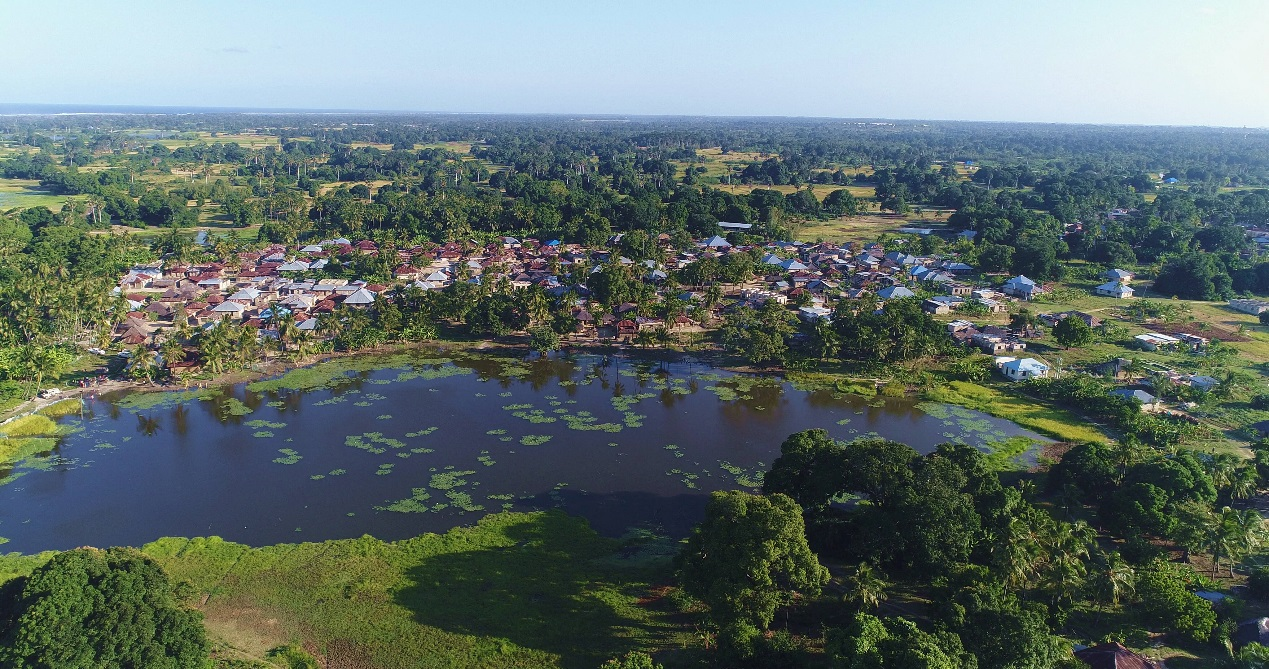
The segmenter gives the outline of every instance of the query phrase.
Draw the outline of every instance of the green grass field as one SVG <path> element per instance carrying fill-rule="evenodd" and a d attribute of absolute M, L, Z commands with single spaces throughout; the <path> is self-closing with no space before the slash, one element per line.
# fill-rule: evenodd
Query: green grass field
<path fill-rule="evenodd" d="M 390 543 L 370 538 L 252 548 L 218 539 L 161 539 L 142 548 L 177 581 L 189 581 L 201 595 L 198 599 L 212 640 L 235 656 L 262 659 L 270 649 L 295 642 L 334 665 L 391 669 L 422 666 L 463 668 L 550 667 L 590 669 L 633 648 L 657 649 L 683 646 L 689 639 L 688 631 L 653 588 L 670 577 L 665 544 L 640 549 L 597 535 L 583 520 L 557 512 L 525 514 L 503 513 L 485 517 L 477 525 Z M 28 572 L 50 556 L 18 556 L 0 556 L 0 581 Z"/>
<path fill-rule="evenodd" d="M 40 189 L 38 181 L 21 179 L 0 179 L 0 213 L 15 208 L 22 209 L 43 206 L 55 211 L 60 211 L 68 196 L 52 194 Z M 83 199 L 82 196 L 71 196 L 75 199 Z"/>

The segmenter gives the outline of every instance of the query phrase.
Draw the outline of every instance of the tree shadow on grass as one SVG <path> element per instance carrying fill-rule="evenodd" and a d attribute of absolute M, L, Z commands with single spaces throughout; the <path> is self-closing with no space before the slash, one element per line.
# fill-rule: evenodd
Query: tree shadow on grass
<path fill-rule="evenodd" d="M 560 665 L 569 669 L 591 668 L 628 649 L 651 630 L 651 625 L 626 603 L 644 589 L 637 572 L 630 573 L 603 566 L 600 559 L 613 555 L 618 543 L 597 535 L 582 519 L 555 512 L 528 516 L 501 529 L 506 541 L 500 546 L 489 546 L 428 557 L 405 573 L 412 585 L 397 591 L 395 601 L 410 610 L 418 623 L 451 632 L 481 637 L 506 639 L 519 646 L 560 655 Z M 633 576 L 633 582 L 621 582 L 622 575 Z"/>

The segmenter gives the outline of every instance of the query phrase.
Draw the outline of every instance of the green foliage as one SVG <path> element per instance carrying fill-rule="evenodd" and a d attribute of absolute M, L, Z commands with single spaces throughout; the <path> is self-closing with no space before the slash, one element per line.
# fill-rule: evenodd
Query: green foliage
<path fill-rule="evenodd" d="M 663 669 L 662 665 L 654 662 L 651 656 L 646 653 L 636 651 L 628 653 L 618 658 L 611 659 L 604 662 L 599 669 Z"/>
<path fill-rule="evenodd" d="M 1059 344 L 1067 348 L 1080 348 L 1088 345 L 1094 341 L 1094 332 L 1082 318 L 1077 316 L 1068 316 L 1057 323 L 1053 329 L 1053 335 Z"/>
<path fill-rule="evenodd" d="M 126 549 L 79 549 L 57 555 L 26 578 L 19 579 L 5 588 L 6 601 L 0 602 L 0 611 L 7 612 L 0 620 L 0 666 L 58 669 L 96 669 L 100 667 L 144 667 L 180 669 L 209 666 L 208 649 L 200 615 L 179 605 L 169 580 L 156 563 L 134 551 Z"/>
<path fill-rule="evenodd" d="M 1216 614 L 1209 603 L 1187 590 L 1185 576 L 1177 565 L 1157 560 L 1139 570 L 1136 591 L 1139 602 L 1138 608 L 1144 620 L 1160 629 L 1180 635 L 1197 642 L 1207 641 L 1216 623 Z"/>
<path fill-rule="evenodd" d="M 833 669 L 977 669 L 978 659 L 966 652 L 958 636 L 951 633 L 930 634 L 921 630 L 910 620 L 898 617 L 881 620 L 870 615 L 861 613 L 856 615 L 850 626 L 841 630 L 830 630 L 827 634 L 826 651 Z"/>
<path fill-rule="evenodd" d="M 828 580 L 828 573 L 807 546 L 801 511 L 793 500 L 784 495 L 758 496 L 743 492 L 714 492 L 707 507 L 705 519 L 692 534 L 677 561 L 684 590 L 709 606 L 711 617 L 737 641 L 752 636 L 745 630 L 765 628 L 772 621 L 776 608 L 789 603 L 795 593 L 815 595 Z"/>

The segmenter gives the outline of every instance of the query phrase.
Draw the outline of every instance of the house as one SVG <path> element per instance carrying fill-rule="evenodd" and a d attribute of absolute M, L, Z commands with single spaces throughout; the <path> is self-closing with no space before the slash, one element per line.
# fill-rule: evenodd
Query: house
<path fill-rule="evenodd" d="M 732 245 L 724 238 L 716 235 L 708 240 L 704 243 L 704 247 L 717 249 L 730 248 Z"/>
<path fill-rule="evenodd" d="M 375 300 L 375 294 L 365 288 L 359 288 L 350 294 L 344 299 L 343 304 L 350 306 L 359 306 L 363 307 L 372 304 Z"/>
<path fill-rule="evenodd" d="M 884 300 L 908 298 L 909 297 L 914 297 L 915 293 L 909 289 L 903 286 L 890 286 L 877 291 L 878 297 Z"/>
<path fill-rule="evenodd" d="M 1110 391 L 1110 395 L 1139 402 L 1141 406 L 1141 411 L 1146 412 L 1153 412 L 1162 408 L 1161 404 L 1157 398 L 1144 390 L 1123 388 L 1118 388 Z"/>
<path fill-rule="evenodd" d="M 1042 288 L 1032 280 L 1022 275 L 1010 279 L 1003 284 L 1002 291 L 1006 294 L 1024 300 L 1030 300 L 1035 296 L 1044 292 Z"/>
<path fill-rule="evenodd" d="M 1122 283 L 1115 281 L 1111 281 L 1096 287 L 1094 292 L 1098 295 L 1121 299 L 1133 298 L 1134 289 Z"/>
<path fill-rule="evenodd" d="M 1148 351 L 1156 351 L 1161 349 L 1168 350 L 1175 348 L 1181 341 L 1177 338 L 1157 333 L 1149 332 L 1135 335 L 1134 338 L 1142 349 Z"/>
<path fill-rule="evenodd" d="M 729 222 L 725 222 L 719 221 L 718 226 L 723 229 L 731 231 L 734 230 L 739 231 L 752 229 L 753 224 Z"/>
<path fill-rule="evenodd" d="M 1115 268 L 1104 272 L 1101 276 L 1112 282 L 1125 283 L 1131 282 L 1135 277 L 1134 273 L 1124 270 Z"/>
<path fill-rule="evenodd" d="M 1074 654 L 1076 658 L 1088 665 L 1092 669 L 1163 669 L 1163 665 L 1138 655 L 1117 642 L 1112 642 L 1077 650 Z"/>
<path fill-rule="evenodd" d="M 819 306 L 807 306 L 798 308 L 798 315 L 801 320 L 808 323 L 812 323 L 819 320 L 827 322 L 831 322 L 831 317 L 833 312 L 829 309 Z"/>
<path fill-rule="evenodd" d="M 1013 381 L 1023 381 L 1035 378 L 1048 378 L 1051 367 L 1033 358 L 996 357 L 995 364 L 998 370 L 1007 378 Z"/>
<path fill-rule="evenodd" d="M 1220 385 L 1220 381 L 1214 377 L 1202 375 L 1192 375 L 1187 378 L 1190 386 L 1204 392 L 1210 391 Z"/>
<path fill-rule="evenodd" d="M 1258 316 L 1261 312 L 1269 311 L 1269 301 L 1250 299 L 1234 299 L 1229 301 L 1229 306 L 1233 309 L 1245 313 Z"/>

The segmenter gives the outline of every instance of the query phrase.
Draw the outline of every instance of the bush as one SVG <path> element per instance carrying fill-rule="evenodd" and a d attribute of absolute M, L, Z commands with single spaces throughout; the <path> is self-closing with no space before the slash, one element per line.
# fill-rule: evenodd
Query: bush
<path fill-rule="evenodd" d="M 1260 600 L 1269 600 L 1269 567 L 1260 567 L 1251 572 L 1248 579 L 1248 586 L 1249 594 L 1254 598 Z"/>
<path fill-rule="evenodd" d="M 1269 410 L 1269 393 L 1261 393 L 1252 397 L 1250 403 L 1253 408 L 1260 410 Z M 1264 312 L 1265 314 L 1269 314 L 1269 312 Z"/>

